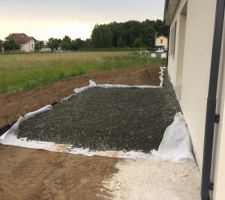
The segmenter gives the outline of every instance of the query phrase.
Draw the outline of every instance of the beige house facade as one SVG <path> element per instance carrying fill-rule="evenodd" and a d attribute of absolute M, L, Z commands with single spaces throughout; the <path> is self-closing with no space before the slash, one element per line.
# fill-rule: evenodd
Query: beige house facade
<path fill-rule="evenodd" d="M 34 51 L 35 47 L 35 43 L 34 39 L 32 39 L 30 40 L 24 44 L 19 45 L 21 46 L 20 50 L 24 52 L 30 52 Z"/>
<path fill-rule="evenodd" d="M 215 36 L 216 23 L 221 21 L 224 17 L 222 13 L 224 10 L 223 4 L 225 0 L 166 0 L 165 9 L 165 18 L 166 22 L 170 27 L 170 31 L 168 61 L 168 71 L 179 101 L 191 135 L 193 146 L 193 150 L 199 170 L 203 177 L 202 184 L 202 199 L 225 200 L 225 104 L 225 28 L 223 28 L 222 41 L 216 45 L 219 38 Z M 209 172 L 206 166 L 208 155 L 206 131 L 209 131 L 207 124 L 210 98 L 209 99 L 210 87 L 210 81 L 213 75 L 212 70 L 216 63 L 215 61 L 218 54 L 220 57 L 218 67 L 219 67 L 217 93 L 216 110 L 215 114 L 220 115 L 220 120 L 214 123 L 213 133 L 212 160 L 209 160 L 211 169 Z M 208 184 L 208 190 L 209 196 L 206 195 L 204 191 L 206 183 L 204 178 L 207 172 L 209 173 L 210 178 L 210 184 Z M 213 54 L 221 45 L 221 52 L 217 50 L 217 54 Z M 221 26 L 216 26 L 220 28 Z"/>
<path fill-rule="evenodd" d="M 168 38 L 162 35 L 157 37 L 156 36 L 155 42 L 155 46 L 158 47 L 163 47 L 165 49 L 169 48 L 168 47 Z"/>

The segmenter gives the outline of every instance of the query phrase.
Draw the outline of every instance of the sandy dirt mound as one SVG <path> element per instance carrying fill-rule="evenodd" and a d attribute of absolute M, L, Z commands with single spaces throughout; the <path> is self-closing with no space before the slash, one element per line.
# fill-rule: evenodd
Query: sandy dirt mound
<path fill-rule="evenodd" d="M 118 160 L 116 159 L 100 157 L 92 157 L 78 156 L 62 153 L 54 153 L 41 150 L 36 150 L 7 146 L 0 146 L 0 152 L 1 156 L 0 163 L 0 200 L 53 200 L 94 200 L 98 199 L 101 200 L 110 198 L 109 190 L 103 187 L 101 183 L 102 181 L 111 177 L 113 173 L 117 171 L 115 167 L 114 167 Z"/>
<path fill-rule="evenodd" d="M 123 84 L 134 85 L 159 85 L 160 82 L 159 77 L 159 67 L 134 68 L 130 67 L 128 68 L 118 69 L 109 71 L 95 72 L 61 81 L 51 84 L 43 86 L 33 90 L 18 93 L 4 94 L 0 95 L 0 127 L 2 127 L 13 122 L 17 120 L 19 116 L 24 114 L 38 109 L 48 104 L 51 104 L 58 101 L 63 98 L 71 94 L 75 88 L 79 88 L 83 86 L 88 85 L 88 80 L 93 80 L 99 83 Z"/>

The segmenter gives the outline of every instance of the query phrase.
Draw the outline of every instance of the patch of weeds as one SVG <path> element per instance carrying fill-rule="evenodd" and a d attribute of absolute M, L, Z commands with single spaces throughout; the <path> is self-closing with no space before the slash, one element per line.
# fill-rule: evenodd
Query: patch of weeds
<path fill-rule="evenodd" d="M 57 78 L 59 79 L 63 79 L 65 76 L 63 72 L 61 72 L 59 73 Z"/>
<path fill-rule="evenodd" d="M 85 69 L 83 68 L 78 68 L 75 73 L 75 76 L 78 76 L 86 73 Z"/>

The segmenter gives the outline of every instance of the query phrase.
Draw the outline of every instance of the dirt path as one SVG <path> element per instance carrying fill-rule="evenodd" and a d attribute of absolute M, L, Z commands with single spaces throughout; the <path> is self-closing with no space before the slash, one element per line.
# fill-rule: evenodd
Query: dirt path
<path fill-rule="evenodd" d="M 118 69 L 109 71 L 95 72 L 65 80 L 61 81 L 51 84 L 43 86 L 33 90 L 16 93 L 6 94 L 0 95 L 0 127 L 7 125 L 18 119 L 19 116 L 24 114 L 38 109 L 48 104 L 51 104 L 61 99 L 66 96 L 70 95 L 76 87 L 77 88 L 87 85 L 89 80 L 93 80 L 99 83 L 125 84 L 134 85 L 142 85 L 146 84 L 150 85 L 158 85 L 160 81 L 158 77 L 159 69 L 158 67 L 134 68 L 130 67 L 128 68 Z"/>
<path fill-rule="evenodd" d="M 1 157 L 0 162 L 0 199 L 3 200 L 76 200 L 100 200 L 107 199 L 111 196 L 108 190 L 101 185 L 103 180 L 106 180 L 111 177 L 116 170 L 115 165 L 118 160 L 110 158 L 77 156 L 63 153 L 54 153 L 41 150 L 36 150 L 7 146 L 0 146 L 0 153 Z"/>
<path fill-rule="evenodd" d="M 167 161 L 151 160 L 125 160 L 117 163 L 118 172 L 110 179 L 104 182 L 105 187 L 112 191 L 113 199 L 116 200 L 200 200 L 200 174 L 195 163 L 191 162 L 182 164 L 166 162 Z"/>

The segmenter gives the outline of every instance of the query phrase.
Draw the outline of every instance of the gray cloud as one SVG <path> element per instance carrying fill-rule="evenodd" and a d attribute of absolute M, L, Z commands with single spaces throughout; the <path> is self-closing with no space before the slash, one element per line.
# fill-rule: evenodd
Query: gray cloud
<path fill-rule="evenodd" d="M 11 32 L 24 32 L 40 39 L 47 39 L 49 36 L 62 38 L 66 34 L 72 37 L 77 37 L 86 38 L 90 37 L 93 26 L 97 23 L 104 23 L 116 21 L 118 22 L 122 22 L 130 20 L 135 20 L 142 21 L 146 19 L 162 19 L 163 15 L 164 5 L 165 0 L 8 0 L 0 2 L 0 25 L 1 29 L 0 34 L 0 38 L 3 38 Z"/>
<path fill-rule="evenodd" d="M 158 18 L 162 18 L 163 12 L 164 0 L 18 0 L 9 0 L 1 2 L 0 11 L 0 17 L 12 18 L 16 17 L 16 19 L 25 20 L 29 19 L 38 20 L 46 20 L 44 19 L 53 20 L 74 20 L 83 22 L 104 21 L 124 21 L 132 19 L 143 20 L 147 18 L 154 19 Z"/>

